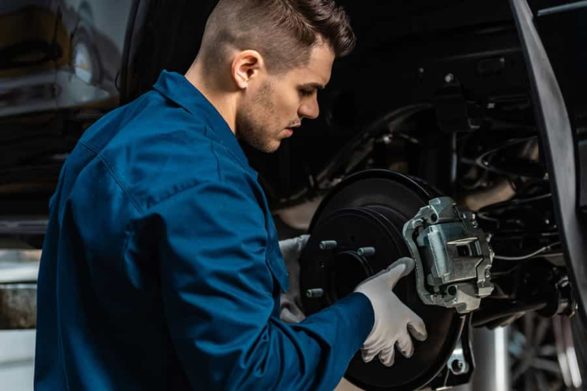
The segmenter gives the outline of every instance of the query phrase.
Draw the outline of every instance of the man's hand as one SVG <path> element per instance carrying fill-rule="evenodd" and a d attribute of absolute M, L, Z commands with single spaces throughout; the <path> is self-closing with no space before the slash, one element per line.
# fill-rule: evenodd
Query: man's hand
<path fill-rule="evenodd" d="M 280 319 L 286 322 L 293 323 L 300 322 L 306 318 L 301 309 L 301 302 L 299 280 L 300 267 L 299 262 L 299 257 L 309 238 L 309 235 L 304 235 L 284 240 L 279 242 L 279 246 L 288 270 L 289 280 L 289 291 L 281 295 L 280 300 Z"/>
<path fill-rule="evenodd" d="M 386 269 L 364 281 L 354 291 L 364 294 L 371 302 L 374 312 L 374 327 L 361 348 L 363 360 L 369 363 L 377 355 L 382 364 L 389 367 L 394 364 L 395 345 L 405 358 L 413 356 L 414 348 L 410 334 L 417 340 L 422 341 L 428 338 L 424 322 L 420 317 L 399 300 L 392 290 L 400 278 L 410 273 L 415 268 L 415 261 L 410 258 L 401 258 Z"/>

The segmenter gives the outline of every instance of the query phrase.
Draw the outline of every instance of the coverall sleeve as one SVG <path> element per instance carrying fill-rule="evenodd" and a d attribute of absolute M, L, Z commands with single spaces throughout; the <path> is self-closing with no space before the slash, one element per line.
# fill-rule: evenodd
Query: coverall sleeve
<path fill-rule="evenodd" d="M 359 349 L 373 326 L 373 310 L 367 298 L 363 294 L 354 293 L 326 309 L 309 317 L 300 324 L 287 324 L 279 320 L 275 299 L 277 284 L 268 265 L 266 251 L 268 244 L 264 213 L 252 196 L 236 186 L 214 182 L 201 184 L 177 194 L 157 206 L 157 216 L 162 225 L 159 247 L 161 285 L 165 315 L 171 337 L 183 369 L 195 389 L 314 390 L 331 390 L 339 382 L 355 352 Z"/>

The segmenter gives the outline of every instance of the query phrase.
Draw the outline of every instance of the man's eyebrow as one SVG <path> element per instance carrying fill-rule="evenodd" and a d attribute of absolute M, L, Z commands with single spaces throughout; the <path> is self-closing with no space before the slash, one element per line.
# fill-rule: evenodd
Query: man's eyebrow
<path fill-rule="evenodd" d="M 309 83 L 301 85 L 302 88 L 311 88 L 315 89 L 322 90 L 326 87 L 325 86 L 319 83 Z"/>

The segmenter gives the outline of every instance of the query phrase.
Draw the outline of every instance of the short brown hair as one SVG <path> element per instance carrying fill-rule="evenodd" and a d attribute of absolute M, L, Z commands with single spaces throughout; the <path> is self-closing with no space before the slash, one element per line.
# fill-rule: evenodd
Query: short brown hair
<path fill-rule="evenodd" d="M 322 39 L 331 47 L 337 57 L 342 57 L 351 52 L 355 45 L 355 36 L 350 25 L 348 16 L 343 9 L 332 0 L 220 0 L 208 19 L 202 42 L 200 53 L 206 69 L 212 70 L 222 64 L 226 59 L 228 49 L 246 50 L 251 49 L 259 51 L 264 58 L 269 71 L 278 73 L 305 64 L 309 61 L 311 48 Z"/>

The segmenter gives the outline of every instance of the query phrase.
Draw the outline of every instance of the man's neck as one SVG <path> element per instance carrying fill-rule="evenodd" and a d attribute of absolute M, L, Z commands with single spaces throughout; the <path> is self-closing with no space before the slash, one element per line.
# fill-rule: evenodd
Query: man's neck
<path fill-rule="evenodd" d="M 210 83 L 210 78 L 206 78 L 198 61 L 194 62 L 185 75 L 186 79 L 196 88 L 201 92 L 220 114 L 226 122 L 233 133 L 235 135 L 236 115 L 235 105 L 233 101 L 232 95 L 228 92 L 223 91 Z"/>

